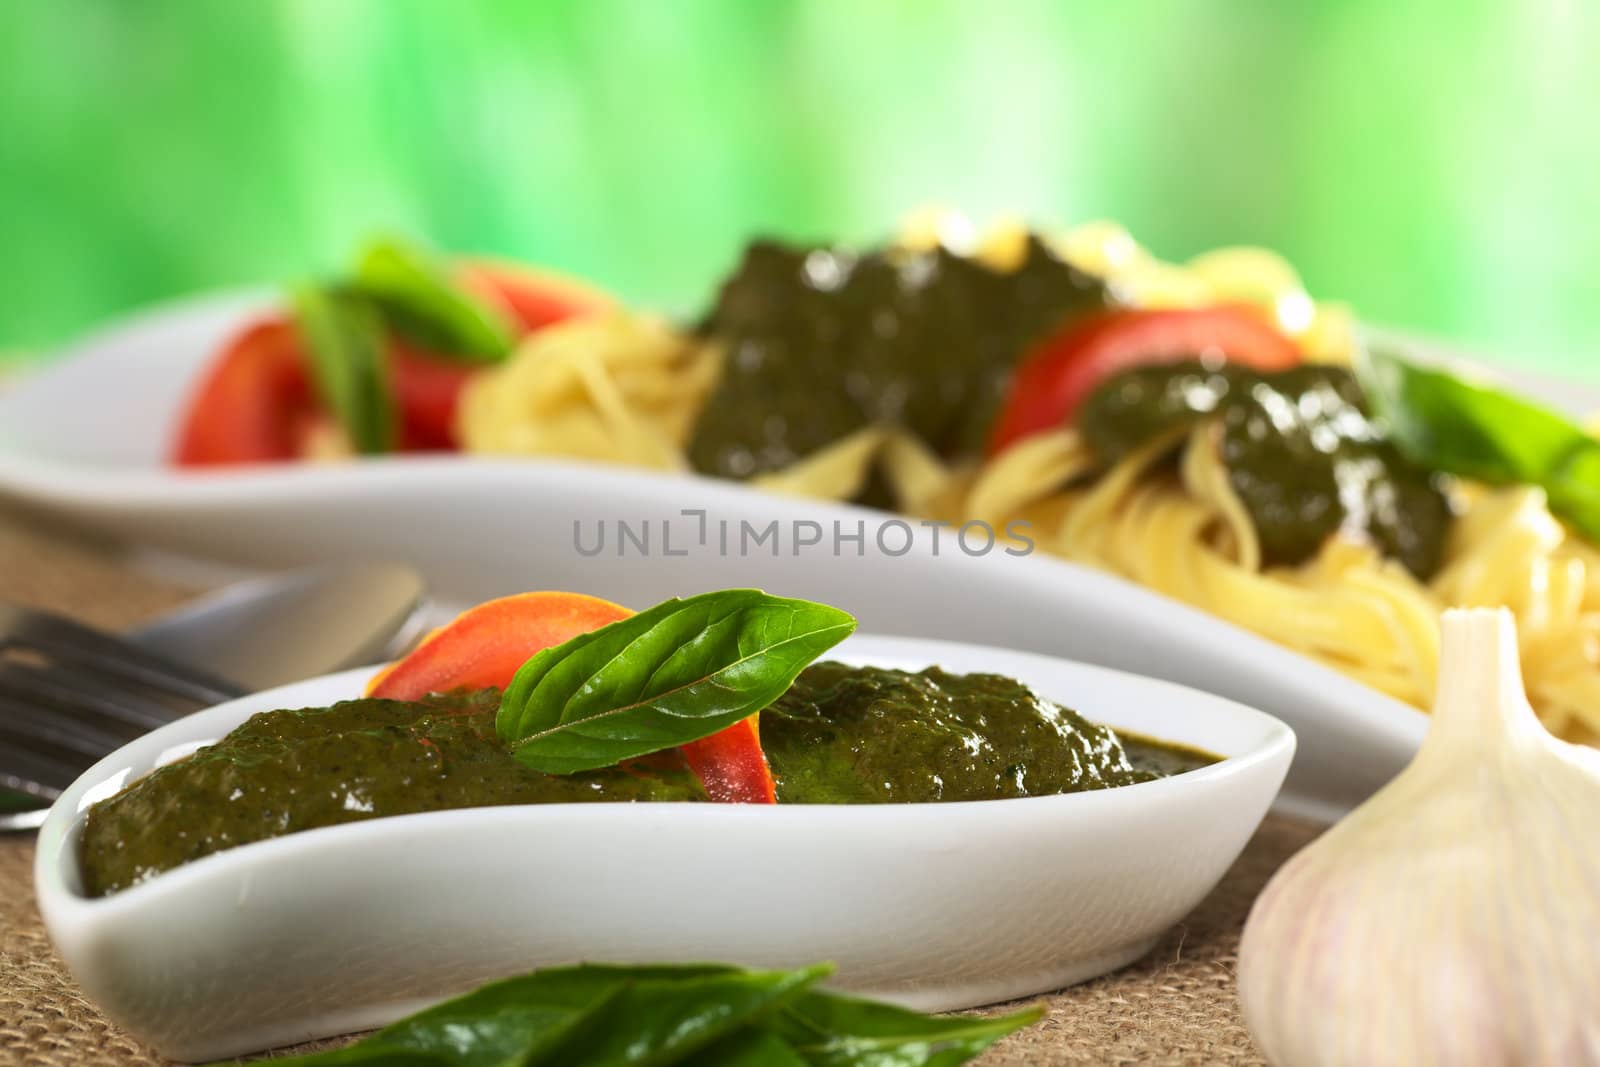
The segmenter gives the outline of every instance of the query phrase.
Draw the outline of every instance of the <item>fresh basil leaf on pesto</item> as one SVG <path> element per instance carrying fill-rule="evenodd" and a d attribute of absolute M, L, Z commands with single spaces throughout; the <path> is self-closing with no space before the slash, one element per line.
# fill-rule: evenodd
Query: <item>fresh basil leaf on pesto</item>
<path fill-rule="evenodd" d="M 390 383 L 381 322 L 369 303 L 345 290 L 306 284 L 295 287 L 291 293 L 292 307 L 318 394 L 346 434 L 352 447 L 359 453 L 381 453 L 394 449 L 397 419 Z"/>
<path fill-rule="evenodd" d="M 776 597 L 754 589 L 734 589 L 669 601 L 536 654 L 520 669 L 502 697 L 495 727 L 520 762 L 548 774 L 567 774 L 603 767 L 704 738 L 762 709 L 783 694 L 807 665 L 854 630 L 856 620 L 837 608 L 802 600 Z"/>
<path fill-rule="evenodd" d="M 515 341 L 512 325 L 503 312 L 472 296 L 450 278 L 448 270 L 425 251 L 393 239 L 372 240 L 361 253 L 350 284 L 379 308 L 386 322 L 401 335 L 418 343 L 440 358 L 472 363 L 494 363 L 507 357 Z"/>
<path fill-rule="evenodd" d="M 1368 352 L 1362 363 L 1362 382 L 1401 448 L 1416 461 L 1436 469 L 1494 484 L 1532 484 L 1545 488 L 1551 509 L 1591 540 L 1600 541 L 1600 441 L 1561 415 L 1523 397 L 1382 352 Z"/>

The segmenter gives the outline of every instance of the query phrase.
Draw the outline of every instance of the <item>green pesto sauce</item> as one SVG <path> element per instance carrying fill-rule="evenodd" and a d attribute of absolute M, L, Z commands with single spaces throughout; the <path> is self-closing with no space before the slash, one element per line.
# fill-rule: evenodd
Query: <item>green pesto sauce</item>
<path fill-rule="evenodd" d="M 859 255 L 835 249 L 789 247 L 767 241 L 752 243 L 739 267 L 725 282 L 702 330 L 726 348 L 723 374 L 698 419 L 689 448 L 690 462 L 701 472 L 740 480 L 781 468 L 868 425 L 889 424 L 908 428 L 936 451 L 953 456 L 979 453 L 1017 361 L 1032 342 L 1069 319 L 1107 306 L 1103 283 L 1058 259 L 1040 242 L 1031 238 L 1026 259 L 1015 272 L 1000 272 L 942 249 L 929 252 L 892 251 Z"/>
<path fill-rule="evenodd" d="M 1041 698 L 1019 682 L 994 674 L 955 675 L 933 667 L 918 673 L 824 662 L 808 667 L 787 694 L 761 714 L 760 735 L 775 778 L 780 803 L 853 803 L 964 801 L 1048 795 L 1137 783 L 1216 762 L 1207 754 L 1141 738 L 1136 763 L 1115 731 Z"/>
<path fill-rule="evenodd" d="M 1361 536 L 1423 580 L 1438 571 L 1454 513 L 1440 477 L 1405 458 L 1377 422 L 1368 416 L 1362 389 L 1350 370 L 1309 365 L 1264 375 L 1228 365 L 1208 367 L 1197 360 L 1131 369 L 1104 382 L 1086 401 L 1078 422 L 1087 442 L 1107 461 L 1113 461 L 1160 435 L 1213 418 L 1217 425 L 1216 446 L 1233 488 L 1251 518 L 1268 564 L 1293 565 L 1309 561 L 1335 531 Z"/>
<path fill-rule="evenodd" d="M 1116 731 L 1132 768 L 1153 778 L 1165 778 L 1219 762 L 1220 757 L 1200 749 L 1161 740 L 1129 731 Z"/>
<path fill-rule="evenodd" d="M 535 772 L 514 759 L 493 728 L 500 693 L 445 694 L 415 703 L 373 699 L 351 700 L 321 709 L 280 710 L 255 715 L 216 744 L 156 770 L 89 811 L 79 842 L 87 894 L 96 896 L 122 889 L 182 864 L 225 849 L 302 830 L 393 815 L 479 806 L 586 801 L 706 801 L 705 792 L 676 750 L 606 770 L 558 777 Z"/>
<path fill-rule="evenodd" d="M 151 773 L 88 811 L 78 844 L 86 894 L 109 894 L 214 852 L 299 831 L 385 816 L 477 806 L 598 801 L 705 801 L 705 792 L 676 749 L 610 769 L 565 776 L 548 776 L 519 764 L 494 730 L 498 691 L 437 696 L 415 703 L 368 699 L 348 701 L 323 709 L 280 710 L 255 715 L 216 744 Z M 780 803 L 812 803 L 968 800 L 1068 792 L 1150 780 L 1214 762 L 1214 756 L 1145 739 L 1121 739 L 1111 730 L 1038 698 L 1020 683 L 991 674 L 952 675 L 934 668 L 917 674 L 828 663 L 809 667 L 786 696 L 761 714 L 761 734 L 777 783 Z"/>

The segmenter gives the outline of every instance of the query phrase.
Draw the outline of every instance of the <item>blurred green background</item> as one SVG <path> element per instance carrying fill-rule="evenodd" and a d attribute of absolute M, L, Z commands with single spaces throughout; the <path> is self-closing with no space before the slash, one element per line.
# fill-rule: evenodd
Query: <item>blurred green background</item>
<path fill-rule="evenodd" d="M 1448 337 L 1524 367 L 1600 378 L 1600 62 L 1600 4 L 1538 0 L 1487 2 L 1091 2 L 635 0 L 541 3 L 518 0 L 168 0 L 0 0 L 0 351 L 25 359 L 119 311 L 191 291 L 280 279 L 332 266 L 371 228 L 399 229 L 448 248 L 519 256 L 589 276 L 631 298 L 683 312 L 697 308 L 751 233 L 865 240 L 883 236 L 907 210 L 937 200 L 984 218 L 1007 212 L 1054 224 L 1112 216 L 1167 258 L 1230 243 L 1261 243 L 1288 254 L 1317 296 L 1350 300 L 1366 318 Z"/>

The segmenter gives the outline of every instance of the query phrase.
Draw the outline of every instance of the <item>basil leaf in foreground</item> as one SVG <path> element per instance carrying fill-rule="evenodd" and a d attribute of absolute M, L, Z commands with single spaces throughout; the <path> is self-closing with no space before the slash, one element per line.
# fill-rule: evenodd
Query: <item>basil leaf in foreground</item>
<path fill-rule="evenodd" d="M 768 1024 L 812 1067 L 849 1067 L 918 1065 L 922 1067 L 952 1067 L 976 1056 L 1001 1037 L 1039 1021 L 1044 1010 L 1037 1006 L 1006 1015 L 987 1018 L 972 1016 L 928 1016 L 896 1006 L 844 996 L 808 991 L 786 1005 Z"/>
<path fill-rule="evenodd" d="M 522 666 L 502 696 L 495 728 L 521 762 L 545 773 L 566 774 L 603 767 L 698 740 L 766 707 L 789 688 L 800 671 L 853 630 L 856 620 L 839 609 L 809 601 L 776 597 L 754 589 L 735 589 L 667 601 L 648 610 L 537 653 Z"/>
<path fill-rule="evenodd" d="M 769 1029 L 744 1028 L 701 1051 L 694 1060 L 694 1067 L 811 1067 L 810 1063 L 792 1048 L 785 1039 Z"/>
<path fill-rule="evenodd" d="M 495 982 L 393 1024 L 345 1048 L 271 1061 L 295 1067 L 358 1067 L 381 1064 L 409 1067 L 660 1067 L 693 1064 L 697 1067 L 957 1067 L 1003 1036 L 1039 1019 L 1039 1008 L 999 1017 L 925 1016 L 898 1007 L 824 993 L 810 988 L 832 970 L 826 965 L 787 971 L 748 971 L 720 965 L 611 966 L 591 965 L 546 970 Z"/>
<path fill-rule="evenodd" d="M 1401 449 L 1423 466 L 1494 484 L 1529 484 L 1544 488 L 1552 510 L 1591 540 L 1600 540 L 1600 441 L 1566 418 L 1530 400 L 1386 353 L 1367 353 L 1362 366 L 1363 386 Z"/>
<path fill-rule="evenodd" d="M 348 292 L 311 285 L 299 285 L 292 290 L 291 303 L 318 395 L 335 417 L 357 453 L 378 453 L 390 451 L 395 447 L 397 417 L 392 398 L 381 324 L 370 305 Z"/>
<path fill-rule="evenodd" d="M 556 1040 L 540 1044 L 537 1055 L 517 1060 L 524 1067 L 568 1067 L 579 1063 L 587 1067 L 625 1067 L 630 1064 L 699 1062 L 699 1053 L 708 1046 L 751 1025 L 831 972 L 831 966 L 820 966 L 788 971 L 734 971 L 727 974 L 624 983 L 617 993 L 598 1004 Z"/>
<path fill-rule="evenodd" d="M 475 1067 L 505 1064 L 604 1067 L 611 1065 L 685 1062 L 701 1048 L 721 1040 L 804 990 L 829 972 L 826 966 L 786 971 L 748 971 L 718 965 L 636 966 L 588 965 L 544 970 L 492 983 L 395 1023 L 348 1047 L 281 1060 L 304 1067 L 346 1067 L 381 1063 Z"/>
<path fill-rule="evenodd" d="M 493 363 L 506 358 L 515 342 L 513 326 L 504 313 L 471 295 L 449 277 L 448 270 L 424 251 L 390 238 L 370 242 L 360 255 L 351 284 L 379 308 L 387 323 L 397 332 L 423 346 L 438 357 L 473 363 Z"/>

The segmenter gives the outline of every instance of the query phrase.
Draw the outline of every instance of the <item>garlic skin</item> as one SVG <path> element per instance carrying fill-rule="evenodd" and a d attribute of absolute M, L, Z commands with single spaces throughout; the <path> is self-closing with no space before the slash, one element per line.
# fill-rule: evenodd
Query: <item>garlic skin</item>
<path fill-rule="evenodd" d="M 1281 868 L 1254 904 L 1243 933 L 1237 964 L 1243 1018 L 1262 1052 L 1275 1067 L 1510 1067 L 1600 1065 L 1600 752 L 1554 739 L 1541 725 L 1524 695 L 1513 618 L 1506 610 L 1472 609 L 1444 613 L 1439 689 L 1428 734 L 1414 761 L 1393 781 Z"/>

